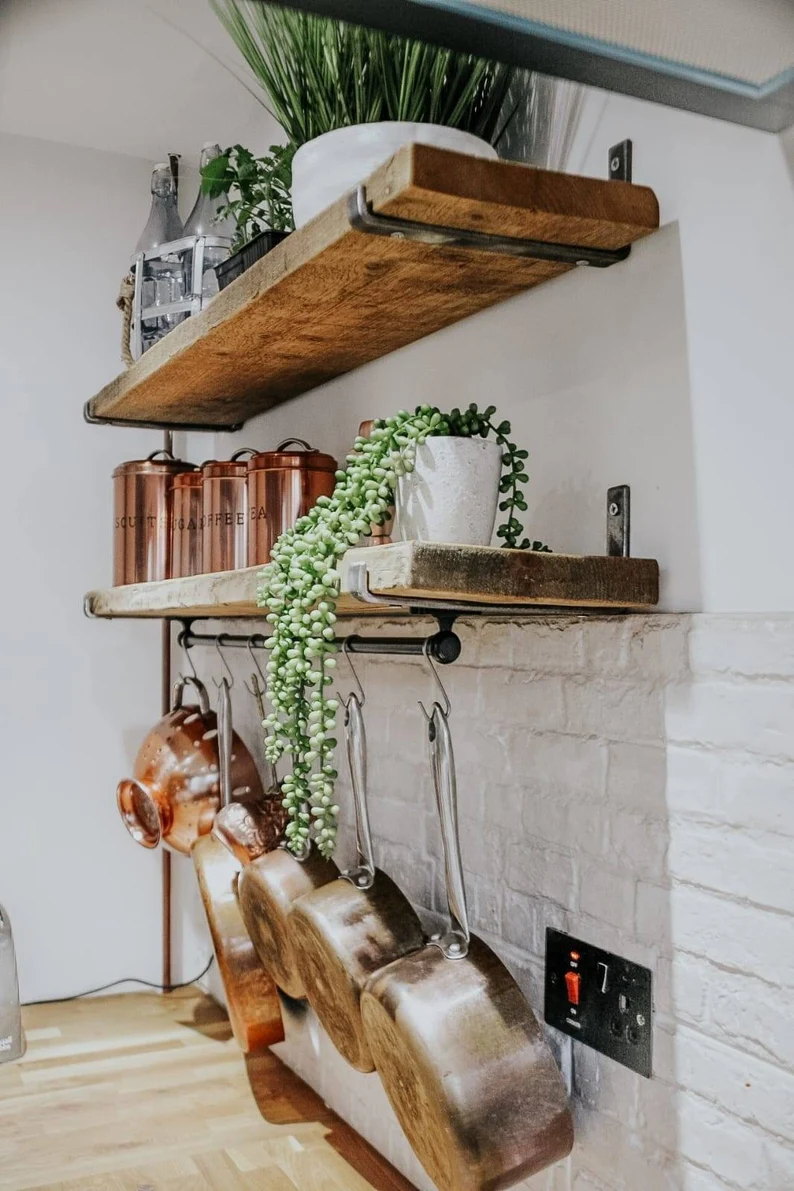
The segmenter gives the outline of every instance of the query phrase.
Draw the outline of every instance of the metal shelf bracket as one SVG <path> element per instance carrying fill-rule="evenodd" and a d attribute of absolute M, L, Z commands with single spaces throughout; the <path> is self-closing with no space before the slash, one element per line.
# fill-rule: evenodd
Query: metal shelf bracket
<path fill-rule="evenodd" d="M 167 432 L 195 432 L 218 433 L 234 433 L 242 428 L 244 421 L 231 424 L 215 424 L 211 425 L 186 422 L 177 422 L 169 423 L 158 421 L 127 419 L 118 419 L 95 414 L 93 410 L 93 400 L 89 400 L 84 404 L 83 411 L 84 420 L 91 425 L 114 426 L 141 429 L 152 429 Z"/>

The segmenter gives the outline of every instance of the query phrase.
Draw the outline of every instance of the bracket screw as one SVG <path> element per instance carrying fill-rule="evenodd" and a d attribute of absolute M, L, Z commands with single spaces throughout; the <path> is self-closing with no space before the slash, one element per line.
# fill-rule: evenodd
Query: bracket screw
<path fill-rule="evenodd" d="M 610 503 L 608 511 L 610 516 L 616 516 L 620 513 L 620 508 L 617 502 L 614 501 Z"/>
<path fill-rule="evenodd" d="M 610 165 L 610 170 L 614 173 L 618 171 L 620 167 L 620 160 L 617 155 L 611 158 Z"/>
<path fill-rule="evenodd" d="M 461 944 L 458 942 L 453 942 L 449 944 L 449 953 L 459 953 L 461 950 Z"/>
<path fill-rule="evenodd" d="M 636 1019 L 637 1025 L 642 1027 L 646 1024 L 646 1020 L 644 1014 L 638 1013 Z"/>
<path fill-rule="evenodd" d="M 403 232 L 396 231 L 391 233 L 391 238 L 398 240 L 403 240 L 406 238 Z"/>

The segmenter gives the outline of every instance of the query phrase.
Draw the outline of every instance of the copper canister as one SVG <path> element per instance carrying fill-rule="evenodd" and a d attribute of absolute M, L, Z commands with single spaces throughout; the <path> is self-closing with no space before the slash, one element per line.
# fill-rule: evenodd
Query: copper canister
<path fill-rule="evenodd" d="M 202 574 L 202 556 L 203 474 L 200 469 L 175 476 L 172 483 L 171 552 L 171 577 L 176 578 Z"/>
<path fill-rule="evenodd" d="M 244 568 L 247 564 L 248 517 L 247 512 L 247 465 L 240 456 L 256 453 L 250 449 L 237 450 L 229 461 L 208 461 L 202 465 L 203 480 L 202 525 L 203 559 L 203 573 L 209 573 Z"/>
<path fill-rule="evenodd" d="M 263 565 L 269 563 L 271 549 L 277 538 L 313 507 L 320 496 L 333 494 L 337 461 L 299 439 L 287 439 L 272 451 L 255 454 L 248 463 L 249 526 L 248 549 L 248 566 Z"/>
<path fill-rule="evenodd" d="M 146 459 L 122 463 L 113 472 L 114 492 L 114 585 L 120 585 L 170 578 L 171 548 L 171 488 L 174 477 L 183 472 L 193 470 L 193 465 L 176 459 L 167 451 L 155 451 Z"/>

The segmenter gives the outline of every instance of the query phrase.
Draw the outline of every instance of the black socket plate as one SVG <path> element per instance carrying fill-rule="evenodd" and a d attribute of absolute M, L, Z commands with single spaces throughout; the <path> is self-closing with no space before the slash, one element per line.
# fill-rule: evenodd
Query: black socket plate
<path fill-rule="evenodd" d="M 652 1076 L 652 1031 L 653 1017 L 652 972 L 648 969 L 558 931 L 548 928 L 546 935 L 545 1019 L 550 1025 L 646 1077 Z M 579 1005 L 574 1007 L 570 1002 L 565 975 L 570 973 L 579 974 Z"/>

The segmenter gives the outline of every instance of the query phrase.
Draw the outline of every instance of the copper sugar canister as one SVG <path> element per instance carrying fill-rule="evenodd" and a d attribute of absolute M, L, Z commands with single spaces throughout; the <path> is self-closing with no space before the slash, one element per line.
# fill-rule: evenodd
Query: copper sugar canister
<path fill-rule="evenodd" d="M 203 498 L 203 475 L 200 469 L 175 476 L 172 483 L 171 552 L 171 577 L 175 578 L 201 574 L 203 550 L 202 533 Z"/>
<path fill-rule="evenodd" d="M 281 533 L 290 528 L 315 505 L 321 495 L 331 496 L 335 487 L 336 459 L 311 447 L 302 439 L 287 439 L 272 451 L 255 454 L 248 462 L 249 527 L 248 548 L 248 566 L 269 564 L 272 546 Z M 300 449 L 286 450 L 290 446 Z"/>
<path fill-rule="evenodd" d="M 114 585 L 119 585 L 170 578 L 171 550 L 171 488 L 174 477 L 184 472 L 193 470 L 193 465 L 176 459 L 167 451 L 155 451 L 145 460 L 134 460 L 119 465 L 113 472 L 114 494 Z"/>
<path fill-rule="evenodd" d="M 240 457 L 247 454 L 256 455 L 252 449 L 237 450 L 229 461 L 209 461 L 202 465 L 203 481 L 202 539 L 203 545 L 203 573 L 209 573 L 244 568 L 247 564 L 248 516 L 247 511 L 247 464 Z"/>

